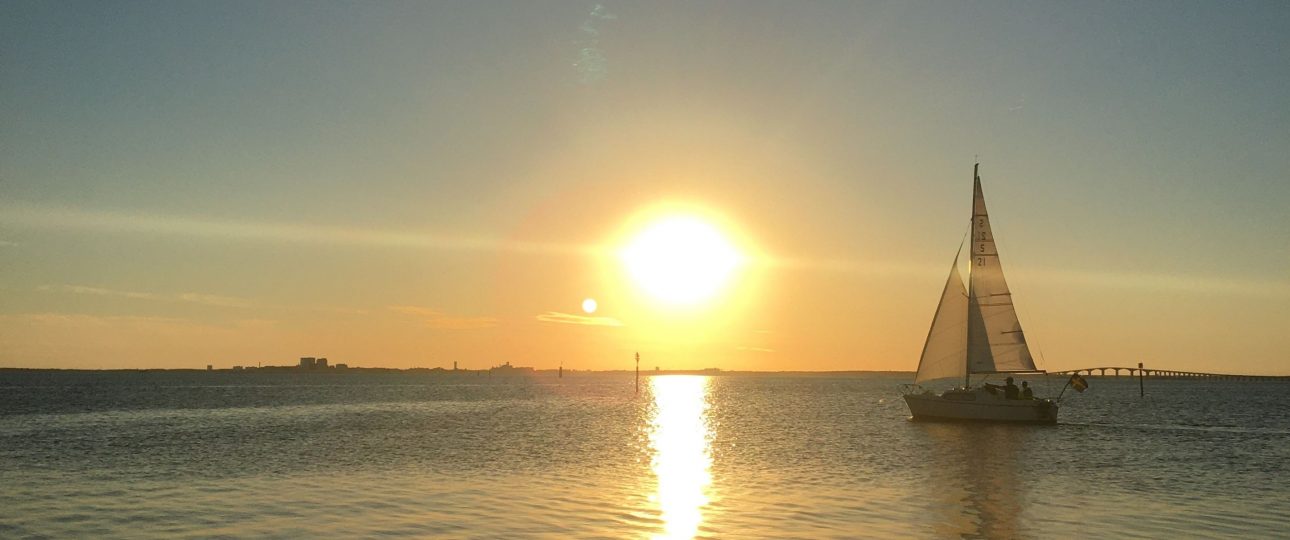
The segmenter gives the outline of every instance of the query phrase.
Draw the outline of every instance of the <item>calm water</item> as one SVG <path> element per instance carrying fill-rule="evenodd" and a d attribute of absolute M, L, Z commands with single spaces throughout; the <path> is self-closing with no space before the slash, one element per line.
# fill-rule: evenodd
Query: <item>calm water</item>
<path fill-rule="evenodd" d="M 1290 383 L 1147 380 L 1147 398 L 1139 398 L 1134 379 L 1092 378 L 1089 392 L 1066 399 L 1058 427 L 913 424 L 895 386 L 907 379 L 878 376 L 663 376 L 643 379 L 640 397 L 634 395 L 631 374 L 501 377 L 393 374 L 107 373 L 0 373 L 0 537 L 341 537 L 368 536 L 684 538 L 693 537 L 1038 537 L 1071 536 L 1121 538 L 1279 536 L 1290 530 L 1290 399 Z"/>

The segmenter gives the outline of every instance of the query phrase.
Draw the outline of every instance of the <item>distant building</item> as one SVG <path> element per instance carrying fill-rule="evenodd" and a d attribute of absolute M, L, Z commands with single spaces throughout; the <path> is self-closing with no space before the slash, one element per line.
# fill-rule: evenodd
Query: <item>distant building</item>
<path fill-rule="evenodd" d="M 339 363 L 335 365 L 336 370 L 337 369 L 348 369 L 348 365 L 345 363 Z"/>
<path fill-rule="evenodd" d="M 328 368 L 328 359 L 324 357 L 320 357 L 316 359 L 314 367 L 319 368 Z"/>
<path fill-rule="evenodd" d="M 300 357 L 299 367 L 306 369 L 312 369 L 315 365 L 317 360 L 313 357 Z"/>
<path fill-rule="evenodd" d="M 235 371 L 240 371 L 244 369 L 243 366 L 233 366 L 232 370 L 233 369 Z"/>
<path fill-rule="evenodd" d="M 208 364 L 207 367 L 207 371 L 212 371 L 213 369 L 213 365 Z"/>
<path fill-rule="evenodd" d="M 490 369 L 490 374 L 494 373 L 501 374 L 511 374 L 530 373 L 534 372 L 534 367 L 520 367 L 514 366 L 508 361 L 501 365 Z"/>

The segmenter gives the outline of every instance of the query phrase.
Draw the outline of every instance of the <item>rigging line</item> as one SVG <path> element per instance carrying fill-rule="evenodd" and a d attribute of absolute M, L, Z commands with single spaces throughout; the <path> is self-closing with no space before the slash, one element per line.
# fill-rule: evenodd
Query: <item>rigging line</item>
<path fill-rule="evenodd" d="M 969 220 L 969 224 L 968 228 L 964 233 L 957 251 L 956 252 L 956 260 L 961 253 L 967 237 L 970 235 L 971 229 L 971 220 Z"/>

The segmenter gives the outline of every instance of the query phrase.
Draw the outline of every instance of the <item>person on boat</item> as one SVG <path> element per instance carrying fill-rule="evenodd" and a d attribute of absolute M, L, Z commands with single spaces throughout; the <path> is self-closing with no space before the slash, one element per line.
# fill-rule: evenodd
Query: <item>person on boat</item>
<path fill-rule="evenodd" d="M 1019 399 L 1019 390 L 1012 377 L 1007 377 L 1003 386 L 986 383 L 985 382 L 984 387 L 993 394 L 996 394 L 997 390 L 1001 388 L 1004 389 L 1005 399 L 1011 400 L 1015 400 Z"/>
<path fill-rule="evenodd" d="M 1033 400 L 1034 396 L 1032 388 L 1029 386 L 1027 381 L 1023 381 L 1022 384 L 1021 395 L 1022 399 L 1029 400 Z"/>

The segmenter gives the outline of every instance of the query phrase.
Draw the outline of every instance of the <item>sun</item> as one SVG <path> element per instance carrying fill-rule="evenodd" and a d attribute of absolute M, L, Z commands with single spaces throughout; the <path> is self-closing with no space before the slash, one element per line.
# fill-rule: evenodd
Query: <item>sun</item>
<path fill-rule="evenodd" d="M 634 282 L 650 297 L 666 304 L 677 306 L 696 306 L 715 297 L 727 284 L 735 272 L 743 263 L 744 257 L 730 240 L 716 227 L 709 222 L 693 215 L 672 215 L 653 220 L 633 237 L 619 253 L 619 258 Z"/>

